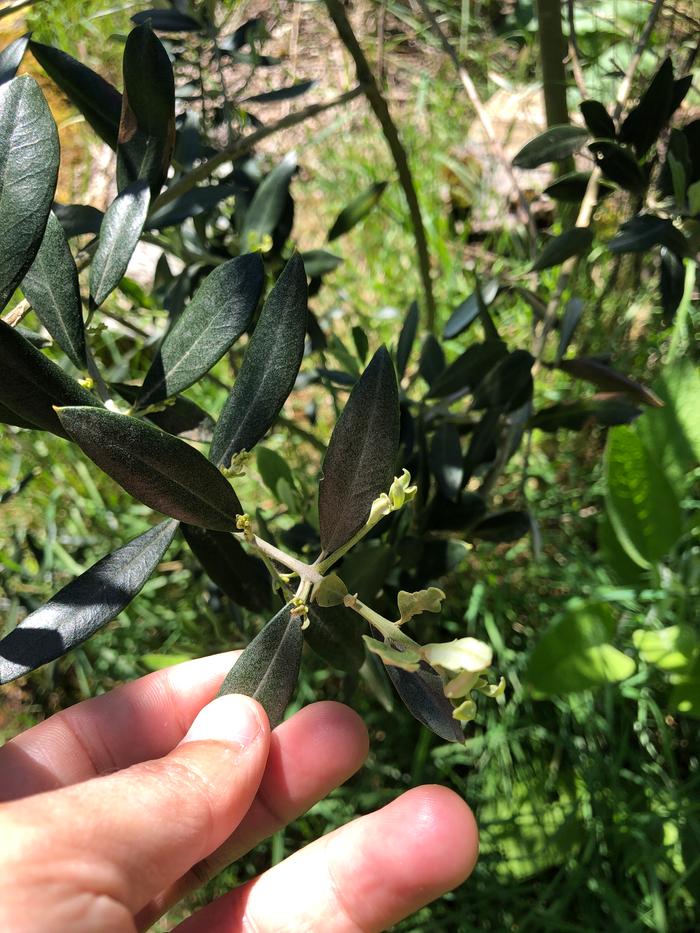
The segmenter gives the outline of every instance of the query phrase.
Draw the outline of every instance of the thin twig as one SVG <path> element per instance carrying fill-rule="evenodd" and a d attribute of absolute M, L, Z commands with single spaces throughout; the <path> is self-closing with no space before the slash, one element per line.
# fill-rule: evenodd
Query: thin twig
<path fill-rule="evenodd" d="M 340 0 L 324 0 L 341 40 L 353 59 L 358 81 L 381 127 L 395 163 L 401 185 L 407 201 L 412 223 L 426 305 L 426 327 L 432 333 L 435 328 L 435 307 L 430 270 L 430 261 L 426 235 L 421 212 L 406 152 L 388 107 L 350 23 Z"/>
<path fill-rule="evenodd" d="M 510 160 L 506 154 L 497 136 L 489 114 L 481 100 L 473 80 L 461 62 L 456 51 L 443 31 L 435 15 L 424 0 L 414 0 L 428 21 L 436 37 L 457 71 L 460 80 L 483 128 L 494 156 L 499 161 L 509 180 L 515 197 L 521 222 L 527 227 L 533 256 L 537 237 L 536 228 L 529 203 L 519 185 Z"/>
<path fill-rule="evenodd" d="M 571 64 L 574 79 L 582 99 L 586 99 L 588 95 L 586 84 L 581 63 L 580 51 L 576 34 L 574 8 L 574 0 L 567 0 L 567 13 L 569 32 L 569 60 Z"/>

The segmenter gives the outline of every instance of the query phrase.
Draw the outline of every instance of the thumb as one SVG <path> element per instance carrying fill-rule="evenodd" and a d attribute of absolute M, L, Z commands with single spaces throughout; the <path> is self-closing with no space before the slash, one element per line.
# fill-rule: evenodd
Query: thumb
<path fill-rule="evenodd" d="M 20 840 L 19 860 L 32 858 L 34 876 L 38 860 L 46 859 L 45 881 L 58 881 L 59 888 L 66 883 L 60 872 L 67 866 L 70 884 L 80 892 L 110 897 L 135 913 L 164 888 L 227 840 L 251 805 L 263 774 L 269 749 L 269 725 L 264 711 L 253 699 L 235 694 L 216 698 L 199 713 L 186 736 L 174 750 L 161 759 L 135 765 L 123 771 L 8 805 L 4 813 Z"/>

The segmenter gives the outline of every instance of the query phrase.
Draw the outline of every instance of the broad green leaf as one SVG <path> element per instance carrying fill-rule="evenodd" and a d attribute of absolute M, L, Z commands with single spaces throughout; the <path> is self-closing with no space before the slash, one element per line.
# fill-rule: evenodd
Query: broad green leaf
<path fill-rule="evenodd" d="M 341 606 L 329 607 L 321 607 L 312 604 L 309 608 L 309 626 L 304 632 L 305 639 L 312 649 L 322 658 L 339 670 L 355 673 L 362 666 L 365 656 L 362 638 L 364 623 L 358 614 L 347 608 Z"/>
<path fill-rule="evenodd" d="M 194 525 L 182 524 L 182 533 L 190 548 L 210 578 L 233 602 L 254 612 L 263 612 L 270 609 L 272 602 L 272 593 L 270 576 L 262 560 L 247 553 L 237 539 L 228 533 L 209 530 Z"/>
<path fill-rule="evenodd" d="M 144 25 L 161 32 L 173 32 L 177 33 L 188 32 L 199 32 L 202 28 L 201 24 L 195 19 L 176 9 L 165 10 L 161 9 L 151 9 L 135 14 L 131 18 L 132 22 L 139 26 Z"/>
<path fill-rule="evenodd" d="M 461 727 L 453 717 L 453 706 L 445 696 L 442 681 L 436 672 L 426 664 L 422 664 L 419 670 L 412 672 L 403 670 L 392 665 L 387 665 L 385 669 L 396 690 L 410 713 L 422 724 L 446 741 L 464 743 L 464 737 Z"/>
<path fill-rule="evenodd" d="M 560 361 L 558 368 L 574 378 L 585 380 L 607 392 L 624 393 L 636 401 L 652 407 L 663 407 L 663 402 L 652 390 L 619 372 L 611 367 L 592 357 L 579 357 Z"/>
<path fill-rule="evenodd" d="M 593 234 L 589 227 L 573 227 L 550 240 L 532 265 L 532 271 L 540 271 L 561 264 L 571 257 L 585 255 L 589 252 L 593 242 Z"/>
<path fill-rule="evenodd" d="M 93 462 L 114 479 L 128 492 L 149 507 L 185 522 L 220 531 L 231 531 L 236 529 L 236 515 L 243 513 L 243 509 L 232 487 L 220 471 L 192 446 L 142 420 L 103 409 L 80 407 L 58 408 L 57 413 L 65 430 Z"/>
<path fill-rule="evenodd" d="M 117 151 L 117 178 L 119 192 L 125 191 L 138 180 L 147 182 L 153 199 L 157 196 L 166 178 L 175 141 L 174 79 L 169 57 L 162 44 L 153 31 L 147 26 L 138 26 L 129 33 L 124 49 L 123 62 L 124 88 Z"/>
<path fill-rule="evenodd" d="M 273 617 L 242 653 L 227 676 L 219 692 L 219 696 L 236 693 L 250 696 L 260 702 L 268 715 L 270 727 L 274 729 L 282 720 L 286 709 L 297 685 L 303 645 L 303 636 L 300 619 L 291 615 L 291 606 L 287 605 Z"/>
<path fill-rule="evenodd" d="M 301 255 L 307 275 L 309 279 L 323 276 L 337 268 L 344 261 L 341 257 L 324 250 L 317 249 L 303 252 Z"/>
<path fill-rule="evenodd" d="M 638 157 L 642 157 L 656 141 L 671 113 L 675 88 L 672 62 L 670 58 L 666 58 L 638 103 L 628 114 L 620 126 L 619 136 L 622 142 L 633 144 Z"/>
<path fill-rule="evenodd" d="M 142 408 L 181 392 L 193 384 L 215 364 L 247 329 L 258 304 L 264 283 L 264 267 L 259 254 L 248 254 L 230 260 L 219 266 L 206 277 L 189 303 L 166 334 L 147 373 L 137 403 Z"/>
<path fill-rule="evenodd" d="M 397 601 L 400 615 L 399 624 L 404 624 L 415 616 L 424 612 L 436 613 L 441 611 L 442 603 L 445 598 L 445 593 L 436 586 L 414 592 L 399 591 Z"/>
<path fill-rule="evenodd" d="M 598 522 L 598 553 L 604 568 L 616 582 L 627 585 L 640 586 L 644 583 L 645 571 L 636 563 L 632 561 L 620 543 L 611 524 L 607 513 L 603 511 Z"/>
<path fill-rule="evenodd" d="M 315 80 L 298 81 L 293 84 L 246 98 L 240 101 L 241 104 L 245 104 L 254 103 L 258 104 L 267 103 L 273 103 L 286 100 L 293 99 L 304 94 L 316 84 Z"/>
<path fill-rule="evenodd" d="M 295 152 L 290 152 L 282 160 L 263 180 L 257 189 L 246 211 L 241 236 L 241 240 L 244 249 L 256 249 L 267 237 L 272 235 L 282 218 L 289 193 L 290 182 L 297 169 L 297 160 Z"/>
<path fill-rule="evenodd" d="M 380 200 L 389 182 L 383 181 L 374 183 L 350 202 L 339 214 L 331 227 L 327 238 L 329 243 L 349 231 L 368 215 Z"/>
<path fill-rule="evenodd" d="M 473 390 L 500 361 L 509 355 L 506 346 L 501 340 L 489 340 L 482 343 L 473 344 L 469 347 L 433 380 L 427 398 L 440 398 L 468 390 Z"/>
<path fill-rule="evenodd" d="M 445 359 L 444 352 L 440 344 L 434 335 L 428 334 L 425 339 L 421 351 L 419 361 L 419 373 L 430 387 L 445 369 Z"/>
<path fill-rule="evenodd" d="M 531 398 L 533 389 L 531 371 L 534 360 L 530 353 L 524 350 L 516 350 L 502 358 L 492 367 L 478 384 L 474 392 L 473 405 L 475 409 L 496 407 L 508 412 L 520 407 Z"/>
<path fill-rule="evenodd" d="M 112 85 L 85 65 L 58 49 L 31 40 L 29 47 L 34 57 L 48 75 L 82 114 L 88 123 L 101 139 L 116 151 L 119 131 L 120 116 L 122 105 L 122 96 Z"/>
<path fill-rule="evenodd" d="M 589 149 L 594 153 L 598 164 L 604 176 L 626 190 L 638 194 L 644 191 L 647 186 L 648 181 L 646 173 L 629 149 L 609 141 L 598 141 L 589 144 Z"/>
<path fill-rule="evenodd" d="M 579 109 L 590 132 L 594 137 L 599 138 L 616 139 L 616 133 L 615 125 L 605 106 L 599 101 L 590 99 L 582 101 L 579 105 Z"/>
<path fill-rule="evenodd" d="M 381 347 L 375 354 L 351 393 L 333 432 L 322 466 L 323 475 L 319 486 L 319 513 L 321 544 L 324 552 L 329 555 L 347 542 L 362 526 L 368 518 L 372 502 L 383 492 L 388 492 L 394 472 L 398 450 L 399 430 L 398 388 L 393 361 L 385 348 Z"/>
<path fill-rule="evenodd" d="M 21 284 L 22 291 L 46 329 L 78 369 L 86 366 L 86 352 L 82 308 L 77 269 L 63 227 L 54 214 L 50 213 L 39 251 Z"/>
<path fill-rule="evenodd" d="M 458 430 L 453 423 L 445 421 L 436 430 L 431 441 L 429 461 L 431 471 L 436 479 L 441 493 L 447 499 L 456 499 L 463 485 L 463 458 Z"/>
<path fill-rule="evenodd" d="M 696 719 L 700 719 L 700 661 L 697 660 L 690 670 L 675 682 L 669 697 L 669 704 L 671 708 L 681 714 L 690 716 Z"/>
<path fill-rule="evenodd" d="M 632 253 L 645 252 L 655 245 L 665 246 L 677 255 L 682 256 L 687 252 L 686 240 L 682 232 L 676 228 L 671 220 L 650 214 L 637 214 L 628 221 L 621 225 L 617 233 L 608 243 L 609 250 L 614 253 Z"/>
<path fill-rule="evenodd" d="M 615 633 L 616 623 L 609 606 L 600 603 L 576 601 L 539 641 L 530 655 L 526 677 L 540 695 L 566 694 L 612 682 L 619 682 L 631 676 L 636 668 L 635 662 L 609 643 Z"/>
<path fill-rule="evenodd" d="M 567 124 L 553 126 L 526 144 L 516 155 L 513 160 L 513 165 L 518 168 L 525 169 L 532 169 L 548 162 L 564 161 L 578 151 L 590 134 L 587 129 Z"/>
<path fill-rule="evenodd" d="M 393 647 L 389 644 L 366 635 L 363 635 L 363 640 L 368 650 L 380 658 L 388 666 L 397 667 L 405 671 L 411 672 L 415 672 L 419 670 L 421 656 L 419 652 L 408 648 L 401 650 Z"/>
<path fill-rule="evenodd" d="M 528 513 L 517 510 L 505 510 L 489 514 L 478 522 L 474 527 L 469 530 L 469 538 L 492 542 L 511 542 L 519 539 L 531 531 L 531 521 Z"/>
<path fill-rule="evenodd" d="M 490 279 L 481 289 L 481 303 L 479 299 L 479 284 L 476 289 L 471 295 L 458 305 L 451 315 L 446 324 L 443 333 L 444 339 L 452 339 L 465 332 L 468 328 L 480 315 L 483 307 L 487 307 L 492 304 L 499 292 L 500 284 L 497 279 Z"/>
<path fill-rule="evenodd" d="M 302 260 L 297 253 L 289 261 L 267 299 L 247 348 L 240 371 L 215 427 L 209 458 L 215 463 L 229 466 L 233 455 L 244 450 L 250 451 L 272 425 L 293 387 L 303 358 L 307 316 L 307 282 Z"/>
<path fill-rule="evenodd" d="M 98 235 L 105 214 L 100 210 L 90 205 L 72 204 L 61 204 L 54 201 L 53 212 L 60 222 L 68 239 L 86 234 Z"/>
<path fill-rule="evenodd" d="M 146 218 L 150 201 L 148 182 L 141 180 L 126 188 L 116 197 L 106 212 L 102 223 L 98 245 L 90 269 L 90 291 L 91 301 L 94 307 L 99 307 L 107 297 L 117 286 L 124 275 L 142 232 Z"/>
<path fill-rule="evenodd" d="M 631 423 L 639 414 L 639 409 L 627 397 L 620 395 L 586 398 L 568 402 L 562 402 L 535 412 L 530 419 L 529 426 L 547 432 L 553 432 L 563 428 L 579 432 L 586 423 L 595 422 L 607 426 Z"/>
<path fill-rule="evenodd" d="M 403 324 L 399 337 L 396 352 L 396 367 L 399 380 L 403 378 L 414 344 L 419 322 L 419 311 L 417 302 L 414 300 L 410 306 Z"/>
<path fill-rule="evenodd" d="M 240 190 L 235 185 L 221 184 L 200 186 L 193 188 L 149 215 L 145 226 L 147 230 L 155 229 L 160 230 L 170 227 L 180 225 L 184 220 L 204 214 L 216 207 L 221 201 L 235 196 Z"/>
<path fill-rule="evenodd" d="M 337 574 L 326 575 L 316 589 L 314 595 L 315 602 L 321 607 L 327 608 L 343 604 L 344 598 L 349 592 L 345 584 Z"/>
<path fill-rule="evenodd" d="M 41 244 L 55 189 L 59 162 L 59 142 L 55 123 L 42 93 L 33 78 L 23 75 L 0 86 L 0 310 L 6 305 L 32 264 Z"/>
<path fill-rule="evenodd" d="M 64 405 L 100 406 L 98 399 L 81 386 L 14 329 L 0 320 L 0 403 L 24 421 L 37 428 L 46 430 L 65 438 L 67 434 L 52 407 Z"/>
<path fill-rule="evenodd" d="M 29 39 L 29 35 L 24 35 L 5 46 L 0 53 L 0 85 L 12 80 L 15 76 L 26 50 Z"/>
<path fill-rule="evenodd" d="M 177 529 L 177 521 L 166 520 L 100 560 L 62 589 L 43 606 L 28 616 L 0 642 L 0 684 L 7 683 L 63 655 L 81 643 L 114 618 L 134 599 L 160 562 Z"/>
<path fill-rule="evenodd" d="M 635 431 L 631 427 L 622 426 L 612 429 L 608 434 L 605 454 L 606 504 L 609 518 L 619 540 L 629 557 L 642 567 L 648 567 L 666 556 L 676 543 L 683 531 L 682 515 L 678 499 L 666 476 L 647 451 Z"/>
<path fill-rule="evenodd" d="M 636 629 L 632 634 L 632 641 L 640 656 L 647 663 L 653 665 L 664 671 L 686 671 L 700 654 L 700 641 L 694 629 L 687 625 L 674 625 L 657 630 Z"/>

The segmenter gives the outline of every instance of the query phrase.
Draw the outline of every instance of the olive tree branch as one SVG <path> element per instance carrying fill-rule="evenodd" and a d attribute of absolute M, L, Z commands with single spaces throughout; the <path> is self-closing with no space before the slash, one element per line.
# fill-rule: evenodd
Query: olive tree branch
<path fill-rule="evenodd" d="M 252 545 L 263 554 L 294 572 L 303 580 L 318 584 L 322 579 L 322 573 L 312 566 L 295 558 L 254 534 L 248 535 L 244 532 L 235 532 L 234 536 L 241 541 L 246 542 Z"/>
<path fill-rule="evenodd" d="M 435 305 L 430 272 L 430 260 L 426 235 L 419 203 L 407 155 L 385 99 L 370 68 L 368 61 L 357 39 L 340 0 L 323 0 L 342 42 L 354 61 L 358 81 L 379 123 L 395 163 L 400 183 L 407 201 L 413 229 L 426 306 L 426 326 L 431 333 L 435 328 Z"/>

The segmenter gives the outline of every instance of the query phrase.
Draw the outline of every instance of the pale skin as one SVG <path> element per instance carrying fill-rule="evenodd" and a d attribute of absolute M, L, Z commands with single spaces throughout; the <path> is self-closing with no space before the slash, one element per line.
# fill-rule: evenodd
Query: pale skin
<path fill-rule="evenodd" d="M 61 929 L 73 933 L 119 933 L 145 929 L 178 897 L 212 871 L 210 866 L 235 858 L 307 810 L 360 768 L 369 749 L 365 725 L 351 709 L 334 702 L 318 702 L 303 709 L 271 733 L 264 710 L 253 700 L 235 695 L 213 699 L 236 655 L 225 654 L 186 663 L 153 674 L 56 715 L 5 744 L 0 753 L 0 929 L 20 933 Z M 386 806 L 323 837 L 256 878 L 213 902 L 176 927 L 183 933 L 251 933 L 315 931 L 353 933 L 384 930 L 467 879 L 477 858 L 478 836 L 472 812 L 456 794 L 441 786 L 424 786 L 408 791 Z M 206 861 L 218 849 L 226 855 Z"/>

